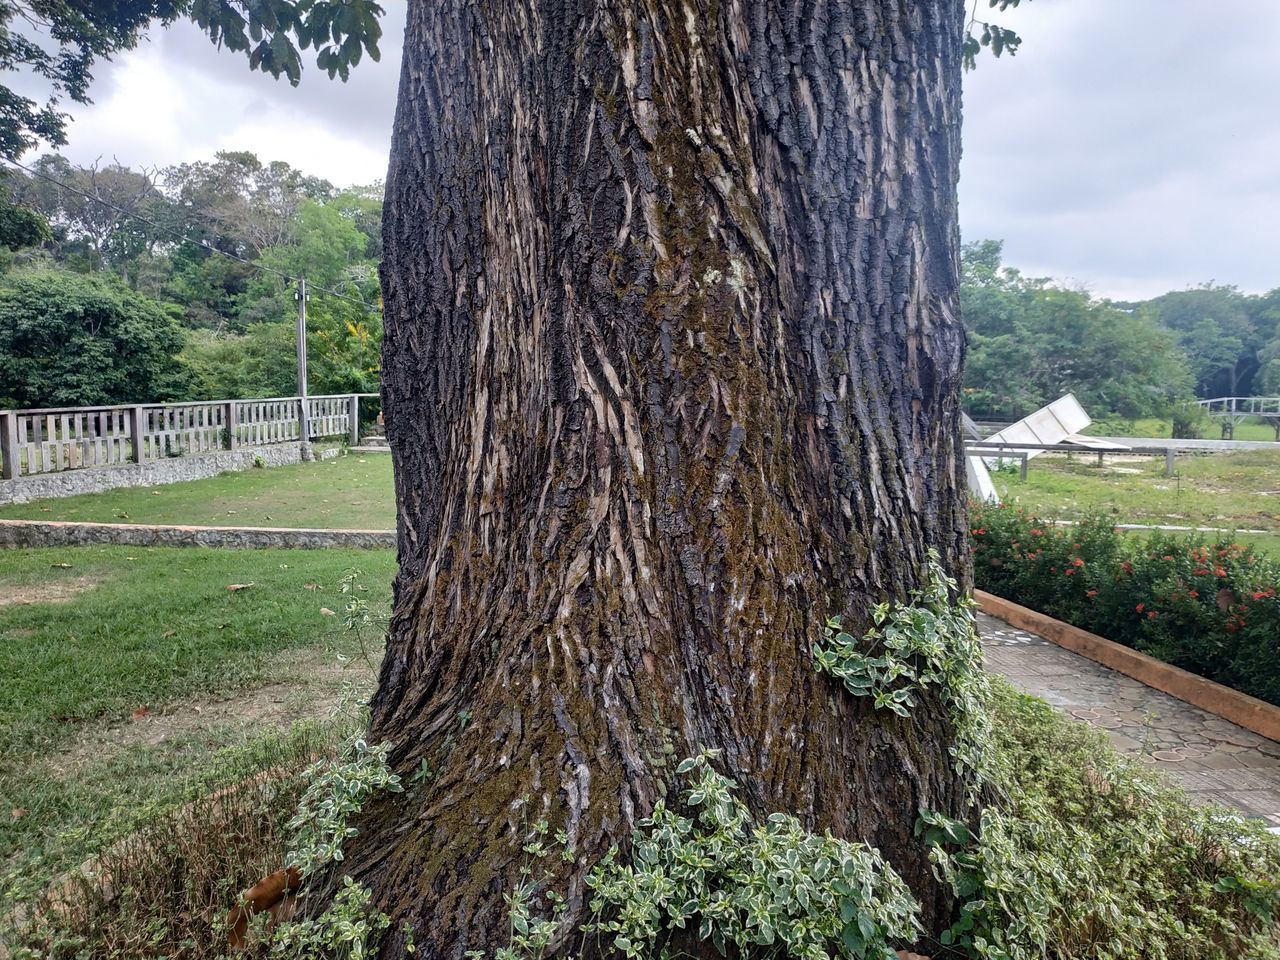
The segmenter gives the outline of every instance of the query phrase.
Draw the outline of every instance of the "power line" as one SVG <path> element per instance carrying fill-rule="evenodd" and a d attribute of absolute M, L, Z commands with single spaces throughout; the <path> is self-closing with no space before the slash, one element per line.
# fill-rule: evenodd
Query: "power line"
<path fill-rule="evenodd" d="M 43 172 L 11 159 L 6 159 L 6 163 L 81 197 L 97 203 L 124 216 L 141 222 L 184 243 L 191 243 L 209 252 L 240 263 L 263 272 L 272 274 L 286 281 L 301 283 L 301 278 L 292 276 L 268 266 L 220 249 L 203 240 L 189 237 L 138 213 L 127 210 L 100 197 L 77 188 Z M 308 283 L 309 289 L 370 309 L 381 309 L 377 305 L 368 303 L 362 299 Z"/>

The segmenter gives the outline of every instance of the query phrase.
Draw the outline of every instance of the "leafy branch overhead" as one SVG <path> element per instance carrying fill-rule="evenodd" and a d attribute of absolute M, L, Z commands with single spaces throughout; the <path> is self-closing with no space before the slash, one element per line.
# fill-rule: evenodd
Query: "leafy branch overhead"
<path fill-rule="evenodd" d="M 973 69 L 976 65 L 976 58 L 984 48 L 989 49 L 994 56 L 998 57 L 1005 53 L 1013 57 L 1021 43 L 1021 37 L 1013 31 L 994 23 L 978 18 L 981 0 L 973 0 L 973 6 L 966 24 L 966 33 L 963 48 L 963 62 L 966 70 Z M 1019 6 L 1021 0 L 987 0 L 987 8 L 996 10 L 1002 13 L 1011 8 Z"/>
<path fill-rule="evenodd" d="M 302 71 L 302 51 L 315 50 L 315 64 L 330 76 L 344 80 L 365 55 L 378 61 L 383 8 L 373 0 L 139 0 L 126 4 L 86 4 L 63 0 L 0 0 L 0 72 L 35 75 L 48 90 L 43 104 L 0 83 L 0 156 L 14 160 L 41 139 L 54 145 L 65 143 L 66 114 L 62 102 L 88 103 L 94 62 L 135 47 L 150 26 L 167 26 L 183 18 L 195 22 L 217 46 L 246 54 L 250 67 L 298 85 Z"/>
<path fill-rule="evenodd" d="M 299 84 L 302 67 L 300 50 L 315 48 L 317 67 L 346 81 L 351 68 L 358 65 L 365 52 L 376 62 L 381 58 L 377 45 L 382 33 L 379 21 L 384 9 L 372 0 L 241 0 L 192 0 L 188 16 L 217 44 L 248 55 L 250 67 L 278 77 L 284 74 L 293 85 Z"/>

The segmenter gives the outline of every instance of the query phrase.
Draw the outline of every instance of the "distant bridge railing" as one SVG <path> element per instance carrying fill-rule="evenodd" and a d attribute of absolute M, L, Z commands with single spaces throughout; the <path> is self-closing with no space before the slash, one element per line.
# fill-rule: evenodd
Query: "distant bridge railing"
<path fill-rule="evenodd" d="M 1222 424 L 1222 438 L 1227 439 L 1233 438 L 1236 425 L 1248 418 L 1253 417 L 1269 421 L 1276 433 L 1276 440 L 1280 443 L 1280 396 L 1263 397 L 1258 395 L 1250 397 L 1221 397 L 1197 401 L 1199 406 L 1210 416 L 1220 420 Z"/>
<path fill-rule="evenodd" d="M 1252 396 L 1254 397 L 1227 397 L 1199 400 L 1197 404 L 1213 416 L 1233 416 L 1244 417 L 1251 416 L 1271 418 L 1280 416 L 1280 396 L 1268 397 Z"/>
<path fill-rule="evenodd" d="M 127 464 L 288 442 L 346 436 L 353 445 L 359 442 L 359 399 L 377 394 L 347 394 L 215 401 L 16 410 L 0 410 L 0 478 L 9 479 L 65 471 Z"/>

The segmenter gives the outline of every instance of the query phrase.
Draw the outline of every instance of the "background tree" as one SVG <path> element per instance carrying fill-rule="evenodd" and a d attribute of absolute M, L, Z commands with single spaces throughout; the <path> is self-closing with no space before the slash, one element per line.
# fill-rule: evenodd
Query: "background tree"
<path fill-rule="evenodd" d="M 42 244 L 52 239 L 52 234 L 46 220 L 36 212 L 24 207 L 0 199 L 0 247 L 8 251 L 13 251 Z"/>
<path fill-rule="evenodd" d="M 242 334 L 221 334 L 206 329 L 189 331 L 179 358 L 188 375 L 190 399 L 211 400 L 233 397 L 277 397 L 294 395 L 297 390 L 297 372 L 295 356 L 295 332 L 291 324 L 262 322 Z"/>
<path fill-rule="evenodd" d="M 222 152 L 211 161 L 186 164 L 151 174 L 116 165 L 79 167 L 54 154 L 40 158 L 30 174 L 15 171 L 7 180 L 10 217 L 14 242 L 36 241 L 44 251 L 23 251 L 12 268 L 115 274 L 156 308 L 176 316 L 184 330 L 181 357 L 189 399 L 290 395 L 297 389 L 294 362 L 295 283 L 280 276 L 306 276 L 311 283 L 309 350 L 313 353 L 309 380 L 313 392 L 376 390 L 381 323 L 376 306 L 376 261 L 369 256 L 379 250 L 380 208 L 367 187 L 338 192 L 332 185 L 281 162 L 264 162 L 251 153 Z M 37 210 L 46 211 L 55 223 L 52 231 L 35 229 L 45 222 Z M 368 306 L 328 296 L 327 287 Z M 55 402 L 45 397 L 34 401 L 39 407 Z"/>
<path fill-rule="evenodd" d="M 134 215 L 148 215 L 162 199 L 150 172 L 133 170 L 116 162 L 105 166 L 76 167 L 57 154 L 47 154 L 36 161 L 35 170 L 71 188 L 67 189 L 39 176 L 15 178 L 15 200 L 30 207 L 46 219 L 56 231 L 60 255 L 65 258 L 83 257 L 89 269 L 111 269 L 124 273 L 128 261 L 151 248 L 156 239 Z"/>
<path fill-rule="evenodd" d="M 970 336 L 970 350 L 965 377 L 965 405 L 973 416 L 998 420 L 1017 420 L 1070 390 L 1094 416 L 1113 415 L 1127 419 L 1168 415 L 1177 402 L 1191 397 L 1191 378 L 1176 334 L 1159 325 L 1148 312 L 1118 308 L 1091 298 L 1086 292 L 1058 288 L 1045 279 L 1031 279 L 1001 264 L 1001 245 L 995 241 L 983 241 L 963 247 L 962 292 L 963 317 Z"/>
<path fill-rule="evenodd" d="M 178 325 L 169 314 L 110 279 L 59 272 L 8 275 L 0 288 L 0 406 L 20 407 L 95 405 L 154 401 L 183 393 L 182 370 L 175 357 L 183 342 Z"/>
<path fill-rule="evenodd" d="M 1250 299 L 1233 287 L 1209 284 L 1195 289 L 1168 293 L 1135 306 L 1158 323 L 1176 333 L 1191 364 L 1196 380 L 1196 393 L 1202 397 L 1231 396 L 1242 395 L 1250 391 L 1252 378 L 1258 367 L 1257 351 L 1263 345 L 1250 315 Z"/>

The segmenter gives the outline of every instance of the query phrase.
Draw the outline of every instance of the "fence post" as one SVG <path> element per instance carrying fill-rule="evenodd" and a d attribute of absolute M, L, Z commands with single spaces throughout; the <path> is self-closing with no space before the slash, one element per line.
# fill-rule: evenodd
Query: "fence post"
<path fill-rule="evenodd" d="M 1165 450 L 1165 477 L 1172 477 L 1174 474 L 1174 469 L 1175 449 L 1168 446 Z"/>
<path fill-rule="evenodd" d="M 1026 482 L 1028 478 L 1028 464 L 1029 456 L 1028 452 L 1023 451 L 1020 460 L 1020 479 L 1022 482 Z"/>
<path fill-rule="evenodd" d="M 357 446 L 360 440 L 359 429 L 359 394 L 352 394 L 348 399 L 349 433 L 349 442 L 351 446 Z"/>
<path fill-rule="evenodd" d="M 226 449 L 235 450 L 239 447 L 238 432 L 238 404 L 234 399 L 224 403 L 224 423 L 227 434 Z"/>
<path fill-rule="evenodd" d="M 144 436 L 143 425 L 145 421 L 144 410 L 143 406 L 132 406 L 127 412 L 130 426 L 131 442 L 130 460 L 134 463 L 141 464 L 144 459 Z"/>
<path fill-rule="evenodd" d="M 299 406 L 299 439 L 303 447 L 303 460 L 310 459 L 307 455 L 310 439 L 309 410 L 309 398 L 304 395 L 298 398 Z"/>
<path fill-rule="evenodd" d="M 0 411 L 0 469 L 0 477 L 7 480 L 17 478 L 19 470 L 17 432 L 17 422 L 18 414 L 14 411 Z"/>

